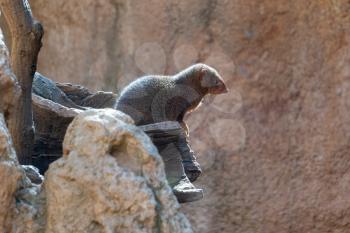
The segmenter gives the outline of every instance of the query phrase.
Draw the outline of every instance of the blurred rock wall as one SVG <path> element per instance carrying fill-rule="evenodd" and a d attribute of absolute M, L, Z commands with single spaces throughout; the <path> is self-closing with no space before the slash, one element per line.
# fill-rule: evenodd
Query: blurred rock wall
<path fill-rule="evenodd" d="M 39 59 L 39 71 L 54 80 L 82 84 L 96 90 L 112 90 L 116 92 L 137 77 L 147 73 L 172 74 L 195 62 L 204 62 L 217 68 L 226 80 L 231 92 L 227 95 L 208 100 L 206 104 L 188 118 L 193 144 L 203 168 L 203 175 L 196 185 L 205 189 L 205 200 L 182 206 L 196 232 L 206 233 L 219 232 L 259 233 L 340 232 L 347 233 L 350 221 L 350 86 L 350 3 L 346 0 L 293 1 L 285 0 L 181 0 L 177 1 L 145 0 L 69 0 L 31 0 L 33 13 L 45 26 L 44 44 Z"/>

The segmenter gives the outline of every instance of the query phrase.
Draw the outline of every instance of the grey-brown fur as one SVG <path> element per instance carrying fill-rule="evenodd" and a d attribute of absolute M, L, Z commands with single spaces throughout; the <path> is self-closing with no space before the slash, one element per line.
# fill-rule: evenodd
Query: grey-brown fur
<path fill-rule="evenodd" d="M 156 76 L 154 75 L 142 77 L 129 84 L 121 93 L 115 108 L 130 115 L 134 120 L 136 125 L 142 125 L 165 121 L 177 121 L 183 124 L 183 119 L 186 113 L 196 108 L 206 94 L 218 94 L 227 92 L 226 86 L 216 70 L 204 64 L 197 64 L 188 68 L 173 76 Z"/>

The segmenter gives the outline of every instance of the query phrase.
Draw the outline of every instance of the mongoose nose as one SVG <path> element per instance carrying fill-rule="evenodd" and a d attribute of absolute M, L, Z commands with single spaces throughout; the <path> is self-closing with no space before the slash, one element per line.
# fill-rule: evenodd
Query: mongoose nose
<path fill-rule="evenodd" d="M 209 93 L 212 94 L 216 95 L 220 94 L 224 94 L 228 92 L 229 91 L 225 85 L 223 83 L 222 85 L 218 85 L 217 87 L 211 89 Z"/>
<path fill-rule="evenodd" d="M 229 89 L 225 86 L 227 85 L 222 84 L 224 85 L 221 85 L 219 89 L 220 89 L 219 92 L 219 94 L 223 94 L 228 93 Z"/>

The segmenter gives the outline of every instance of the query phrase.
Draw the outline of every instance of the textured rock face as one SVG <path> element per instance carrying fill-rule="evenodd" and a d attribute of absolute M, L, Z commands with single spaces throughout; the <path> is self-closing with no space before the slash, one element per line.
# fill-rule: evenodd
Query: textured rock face
<path fill-rule="evenodd" d="M 157 0 L 137 1 L 94 1 L 86 0 L 56 1 L 32 0 L 33 12 L 44 24 L 46 31 L 43 48 L 40 55 L 39 70 L 53 79 L 80 83 L 96 89 L 109 89 L 118 85 L 119 89 L 135 77 L 144 73 L 173 73 L 195 61 L 202 61 L 217 68 L 225 79 L 231 91 L 228 95 L 222 96 L 203 106 L 188 118 L 193 146 L 199 153 L 199 161 L 203 167 L 203 175 L 196 185 L 205 189 L 205 200 L 183 206 L 194 227 L 195 232 L 281 233 L 286 232 L 348 232 L 350 201 L 349 195 L 350 163 L 348 158 L 350 141 L 350 94 L 350 37 L 349 2 L 345 0 L 297 1 L 246 0 L 226 1 L 199 0 L 179 1 L 161 1 Z"/>
<path fill-rule="evenodd" d="M 43 219 L 42 218 L 42 208 L 44 204 L 42 197 L 40 194 L 41 189 L 40 185 L 33 184 L 26 175 L 26 170 L 37 183 L 40 183 L 40 175 L 28 166 L 24 169 L 19 165 L 16 156 L 10 136 L 6 126 L 4 118 L 2 113 L 0 113 L 0 176 L 2 180 L 0 188 L 0 232 L 19 233 L 30 233 L 39 232 L 42 228 Z"/>
<path fill-rule="evenodd" d="M 27 166 L 21 167 L 17 161 L 15 152 L 2 114 L 0 114 L 0 174 L 3 180 L 0 189 L 0 232 L 19 233 L 56 232 L 69 233 L 120 232 L 131 233 L 135 232 L 150 233 L 156 232 L 193 233 L 187 218 L 179 210 L 179 205 L 166 181 L 163 164 L 157 150 L 151 143 L 149 138 L 139 129 L 134 126 L 132 120 L 127 116 L 112 109 L 108 110 L 89 110 L 77 116 L 70 126 L 64 142 L 64 157 L 54 162 L 46 173 L 44 183 L 43 178 L 34 167 Z"/>
<path fill-rule="evenodd" d="M 3 180 L 1 185 L 0 192 L 0 231 L 5 232 L 9 230 L 11 226 L 11 220 L 13 212 L 9 210 L 14 208 L 15 203 L 13 197 L 17 187 L 17 183 L 20 178 L 20 173 L 17 167 L 18 163 L 16 160 L 16 156 L 12 146 L 10 140 L 9 134 L 5 124 L 4 118 L 2 114 L 0 114 L 0 160 L 0 174 Z"/>
<path fill-rule="evenodd" d="M 126 115 L 111 109 L 107 110 L 89 110 L 78 115 L 68 128 L 63 145 L 64 156 L 50 165 L 46 175 L 45 187 L 47 196 L 47 232 L 60 232 L 64 233 L 71 232 L 123 232 L 127 233 L 138 232 L 192 232 L 189 222 L 178 210 L 179 206 L 166 180 L 162 161 L 156 149 L 152 144 L 150 140 L 141 130 L 134 126 L 132 120 Z"/>
<path fill-rule="evenodd" d="M 46 171 L 50 163 L 62 156 L 62 143 L 67 128 L 77 114 L 83 110 L 80 110 L 66 107 L 43 98 L 34 94 L 32 95 L 33 107 L 33 117 L 35 128 L 35 135 L 34 142 L 32 159 L 33 165 L 39 168 L 40 172 L 43 173 Z"/>
<path fill-rule="evenodd" d="M 42 218 L 41 212 L 42 200 L 39 194 L 41 190 L 40 186 L 31 182 L 31 179 L 38 184 L 42 182 L 42 177 L 30 166 L 21 167 L 18 163 L 15 150 L 14 151 L 12 140 L 6 125 L 6 120 L 11 121 L 9 116 L 5 121 L 5 115 L 8 116 L 12 114 L 11 106 L 18 97 L 19 92 L 19 88 L 16 84 L 16 80 L 10 68 L 8 51 L 2 39 L 2 35 L 0 32 L 0 122 L 0 175 L 1 179 L 0 192 L 0 232 L 19 232 L 23 233 L 30 232 L 39 232 L 41 228 Z"/>
<path fill-rule="evenodd" d="M 37 73 L 33 83 L 33 93 L 32 97 L 33 107 L 33 117 L 35 129 L 34 146 L 32 158 L 33 165 L 37 167 L 42 174 L 47 170 L 49 164 L 62 156 L 62 144 L 65 134 L 67 128 L 77 114 L 87 108 L 109 108 L 114 107 L 117 95 L 110 92 L 99 91 L 95 93 L 90 91 L 86 88 L 79 85 L 56 83 Z"/>

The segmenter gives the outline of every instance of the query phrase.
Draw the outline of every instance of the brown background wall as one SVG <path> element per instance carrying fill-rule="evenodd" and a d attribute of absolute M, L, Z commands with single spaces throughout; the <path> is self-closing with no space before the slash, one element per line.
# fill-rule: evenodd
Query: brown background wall
<path fill-rule="evenodd" d="M 188 117 L 192 141 L 205 172 L 196 185 L 205 189 L 205 200 L 182 206 L 183 210 L 190 219 L 196 232 L 208 233 L 219 232 L 258 233 L 349 232 L 350 216 L 350 6 L 349 0 L 319 0 L 315 1 L 295 0 L 182 0 L 178 1 L 144 0 L 30 0 L 34 15 L 43 22 L 45 29 L 44 45 L 40 54 L 39 71 L 55 80 L 82 84 L 96 90 L 119 90 L 133 79 L 146 73 L 171 74 L 194 62 L 204 62 L 217 68 L 226 80 L 231 90 L 230 94 L 215 99 Z"/>

